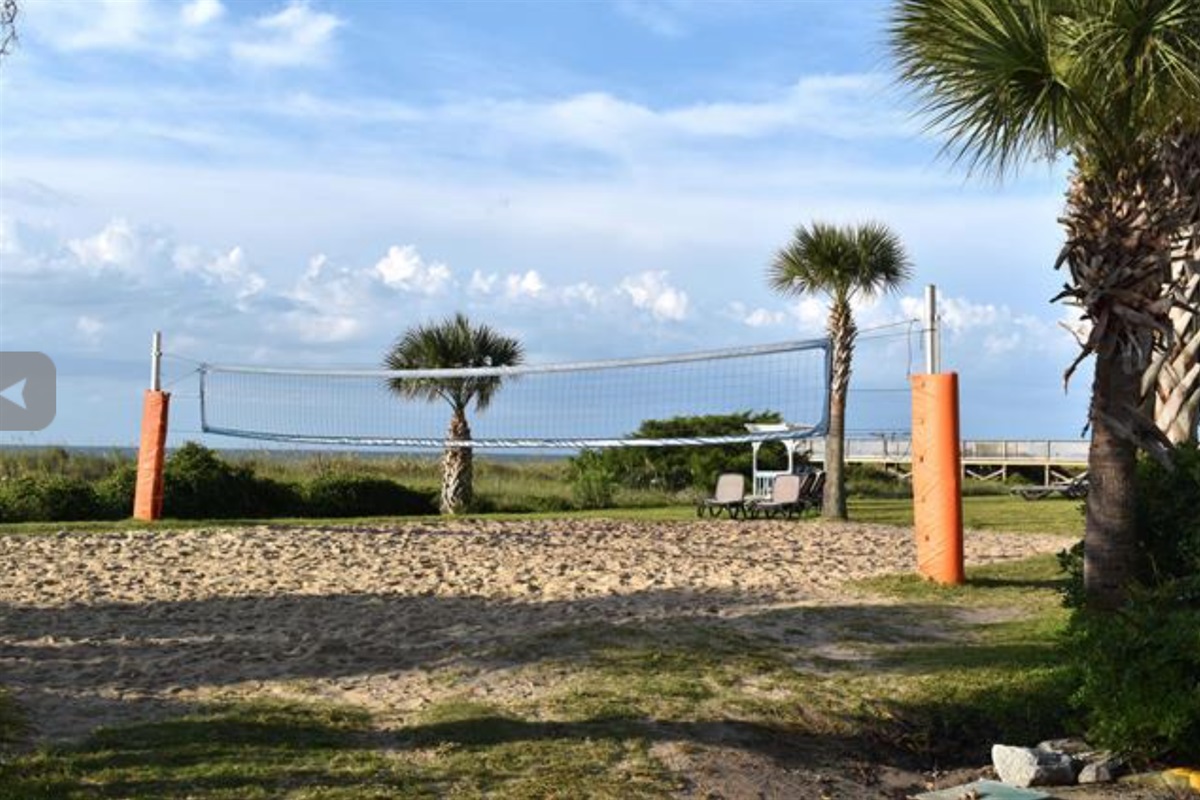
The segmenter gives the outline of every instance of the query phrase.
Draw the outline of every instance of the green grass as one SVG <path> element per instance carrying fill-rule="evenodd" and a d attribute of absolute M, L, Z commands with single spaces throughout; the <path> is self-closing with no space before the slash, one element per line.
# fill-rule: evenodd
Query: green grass
<path fill-rule="evenodd" d="M 665 771 L 648 756 L 646 739 L 605 733 L 603 724 L 586 734 L 518 720 L 488 706 L 453 704 L 431 708 L 420 723 L 397 730 L 379 730 L 365 712 L 354 708 L 275 702 L 229 704 L 170 721 L 99 731 L 76 747 L 43 750 L 0 765 L 0 799 L 15 800 L 98 798 L 310 798 L 567 797 L 659 797 L 671 786 Z"/>
<path fill-rule="evenodd" d="M 893 576 L 860 582 L 860 589 L 955 612 L 969 621 L 959 629 L 961 638 L 902 647 L 888 653 L 866 678 L 869 694 L 886 698 L 871 717 L 895 720 L 898 724 L 881 726 L 888 741 L 901 742 L 906 749 L 936 757 L 970 754 L 983 761 L 987 744 L 996 741 L 1033 742 L 1078 729 L 1079 722 L 1067 704 L 1074 678 L 1065 663 L 1061 639 L 1069 616 L 1059 595 L 1066 582 L 1053 556 L 1042 556 L 1028 560 L 969 569 L 965 586 L 943 587 L 913 576 Z"/>
<path fill-rule="evenodd" d="M 985 495 L 963 497 L 964 526 L 973 529 L 1082 535 L 1084 520 L 1081 501 L 1055 498 L 1032 502 L 1008 495 Z M 850 498 L 849 515 L 857 521 L 909 526 L 913 525 L 912 500 Z"/>
<path fill-rule="evenodd" d="M 972 529 L 1022 532 L 1036 531 L 1072 535 L 1083 535 L 1083 518 L 1078 501 L 1055 499 L 1032 502 L 1009 496 L 972 496 L 963 499 L 965 526 Z M 415 521 L 430 525 L 439 524 L 439 518 L 426 516 L 403 517 L 233 519 L 164 520 L 149 524 L 133 520 L 85 522 L 40 522 L 0 524 L 0 533 L 40 533 L 66 530 L 91 531 L 154 529 L 165 530 L 185 528 L 269 525 L 321 526 L 333 527 Z M 662 505 L 658 506 L 637 506 L 583 511 L 493 512 L 477 517 L 495 520 L 530 520 L 582 518 L 657 521 L 692 520 L 696 518 L 694 505 Z M 849 517 L 854 521 L 906 526 L 912 526 L 912 502 L 907 499 L 876 499 L 850 498 Z M 472 519 L 471 514 L 457 519 Z"/>
<path fill-rule="evenodd" d="M 21 741 L 26 731 L 26 721 L 9 694 L 0 686 L 0 753 L 6 748 Z"/>

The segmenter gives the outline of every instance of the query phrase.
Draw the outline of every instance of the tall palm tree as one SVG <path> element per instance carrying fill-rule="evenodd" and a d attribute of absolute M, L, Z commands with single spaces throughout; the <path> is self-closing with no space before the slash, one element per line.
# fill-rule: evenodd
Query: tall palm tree
<path fill-rule="evenodd" d="M 832 371 L 830 393 L 829 425 L 825 451 L 826 482 L 823 512 L 826 517 L 843 519 L 847 517 L 844 470 L 845 415 L 853 352 L 857 329 L 853 318 L 851 302 L 857 297 L 868 298 L 898 289 L 911 275 L 911 265 L 898 236 L 881 223 L 842 227 L 814 221 L 809 227 L 798 226 L 791 243 L 779 251 L 769 268 L 768 283 L 775 291 L 788 295 L 821 294 L 830 299 L 830 314 L 827 327 L 832 344 Z"/>
<path fill-rule="evenodd" d="M 442 321 L 412 327 L 397 340 L 384 357 L 384 366 L 391 370 L 516 366 L 524 360 L 523 347 L 516 339 L 504 336 L 486 325 L 474 326 L 465 315 L 459 313 Z M 486 410 L 501 386 L 502 378 L 496 375 L 464 378 L 388 379 L 388 387 L 403 397 L 432 401 L 443 400 L 450 405 L 452 413 L 447 436 L 449 441 L 471 441 L 471 432 L 466 413 L 473 401 L 476 411 Z M 442 513 L 455 514 L 467 510 L 473 502 L 473 450 L 469 447 L 449 445 L 444 452 L 442 462 L 443 479 L 440 505 Z"/>
<path fill-rule="evenodd" d="M 1173 444 L 1197 440 L 1200 417 L 1200 191 L 1193 191 L 1190 225 L 1176 232 L 1172 246 L 1172 287 L 1174 305 L 1169 314 L 1171 329 L 1168 336 L 1160 337 L 1160 345 L 1142 382 L 1142 393 L 1150 398 L 1156 424 Z M 1162 149 L 1169 180 L 1178 187 L 1200 187 L 1200 126 L 1170 139 Z"/>
<path fill-rule="evenodd" d="M 1175 249 L 1177 257 L 1173 272 L 1178 281 L 1175 287 L 1177 305 L 1170 310 L 1171 334 L 1154 355 L 1150 365 L 1142 380 L 1142 391 L 1152 402 L 1155 423 L 1173 445 L 1197 440 L 1197 426 L 1200 421 L 1200 237 L 1195 244 L 1188 243 L 1186 262 L 1182 245 Z M 1188 275 L 1180 275 L 1181 270 L 1188 270 Z"/>
<path fill-rule="evenodd" d="M 1193 0 L 897 0 L 889 31 L 902 78 L 918 90 L 934 126 L 948 134 L 947 149 L 973 166 L 1001 176 L 1029 159 L 1071 155 L 1074 163 L 1065 216 L 1066 241 L 1055 267 L 1067 266 L 1065 286 L 1057 298 L 1079 307 L 1092 326 L 1078 359 L 1067 369 L 1067 377 L 1087 356 L 1096 356 L 1089 420 L 1091 427 L 1084 574 L 1089 606 L 1112 609 L 1122 603 L 1137 568 L 1134 467 L 1138 446 L 1161 454 L 1165 441 L 1142 409 L 1140 385 L 1158 335 L 1168 332 L 1172 290 L 1170 243 L 1194 211 L 1197 187 L 1181 180 L 1168 153 L 1176 130 L 1196 130 L 1200 115 L 1200 4 Z"/>

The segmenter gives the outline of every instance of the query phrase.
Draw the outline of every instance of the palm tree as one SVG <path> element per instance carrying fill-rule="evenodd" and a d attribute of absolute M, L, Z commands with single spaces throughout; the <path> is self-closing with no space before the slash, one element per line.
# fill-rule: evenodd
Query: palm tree
<path fill-rule="evenodd" d="M 1160 337 L 1161 343 L 1142 382 L 1142 393 L 1150 398 L 1156 424 L 1173 444 L 1197 440 L 1200 417 L 1200 191 L 1192 193 L 1193 211 L 1189 225 L 1176 232 L 1172 246 L 1172 284 L 1167 291 L 1173 294 L 1174 305 L 1169 314 L 1171 329 L 1168 336 Z M 1200 187 L 1200 126 L 1168 141 L 1162 151 L 1169 180 L 1176 186 Z"/>
<path fill-rule="evenodd" d="M 810 227 L 798 227 L 791 243 L 778 252 L 768 271 L 768 284 L 776 291 L 786 295 L 823 294 L 831 300 L 828 331 L 832 344 L 832 367 L 829 420 L 825 452 L 826 481 L 823 513 L 828 518 L 845 519 L 847 515 L 844 470 L 845 414 L 856 330 L 851 303 L 857 297 L 868 298 L 898 289 L 911 275 L 910 262 L 897 235 L 880 223 L 841 227 L 815 221 Z"/>
<path fill-rule="evenodd" d="M 1176 305 L 1170 310 L 1171 335 L 1156 352 L 1142 380 L 1142 392 L 1151 398 L 1155 423 L 1172 444 L 1197 441 L 1197 426 L 1200 421 L 1200 231 L 1194 241 L 1187 241 L 1188 237 L 1182 237 L 1175 250 L 1176 258 L 1173 273 L 1177 281 L 1174 286 Z"/>
<path fill-rule="evenodd" d="M 410 328 L 393 345 L 384 358 L 385 368 L 395 370 L 516 366 L 524 360 L 523 346 L 516 340 L 500 334 L 486 325 L 474 326 L 465 315 L 459 313 L 442 321 Z M 471 430 L 465 413 L 473 401 L 477 412 L 486 409 L 500 388 L 502 379 L 499 375 L 462 378 L 388 379 L 389 389 L 403 397 L 434 401 L 441 399 L 450 405 L 452 413 L 447 436 L 449 441 L 471 441 Z M 440 505 L 442 513 L 454 514 L 467 510 L 473 501 L 473 450 L 469 447 L 449 445 L 444 452 L 442 462 L 443 480 Z"/>
<path fill-rule="evenodd" d="M 1172 289 L 1170 244 L 1175 234 L 1195 221 L 1197 189 L 1169 152 L 1183 131 L 1196 130 L 1200 114 L 1200 4 L 1192 0 L 898 0 L 889 31 L 901 76 L 919 92 L 933 125 L 948 134 L 947 149 L 976 168 L 1002 176 L 1029 159 L 1070 154 L 1074 163 L 1065 216 L 1066 241 L 1055 267 L 1067 266 L 1065 289 L 1055 298 L 1079 307 L 1092 328 L 1067 378 L 1084 358 L 1096 356 L 1089 419 L 1091 428 L 1084 573 L 1089 606 L 1103 609 L 1119 606 L 1137 569 L 1134 466 L 1138 447 L 1162 454 L 1165 440 L 1142 409 L 1140 386 L 1157 337 L 1169 332 Z"/>

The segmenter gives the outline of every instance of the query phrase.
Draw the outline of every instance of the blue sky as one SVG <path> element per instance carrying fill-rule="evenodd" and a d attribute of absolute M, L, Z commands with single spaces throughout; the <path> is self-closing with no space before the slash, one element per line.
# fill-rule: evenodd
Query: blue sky
<path fill-rule="evenodd" d="M 212 362 L 302 365 L 375 365 L 392 339 L 409 325 L 460 310 L 523 339 L 532 362 L 618 357 L 764 343 L 821 334 L 825 314 L 822 302 L 773 296 L 763 280 L 768 262 L 801 222 L 881 220 L 900 233 L 915 263 L 915 279 L 900 296 L 857 308 L 862 329 L 903 321 L 917 312 L 925 283 L 937 283 L 943 296 L 944 366 L 961 372 L 964 436 L 1077 438 L 1083 425 L 1091 375 L 1079 374 L 1064 395 L 1060 375 L 1074 354 L 1070 310 L 1047 303 L 1062 281 L 1054 270 L 1066 166 L 1035 164 L 1005 183 L 968 174 L 940 152 L 890 71 L 885 45 L 886 3 L 617 0 L 613 2 L 269 2 L 121 0 L 24 0 L 18 50 L 0 65 L 0 349 L 45 351 L 59 364 L 59 416 L 50 428 L 1 440 L 31 444 L 130 444 L 135 441 L 151 331 L 162 329 L 169 353 Z M 865 340 L 855 361 L 857 387 L 903 389 L 909 361 L 907 340 Z M 861 391 L 851 399 L 850 427 L 864 431 L 907 424 L 897 393 Z M 166 362 L 177 391 L 172 439 L 198 438 L 189 362 Z"/>

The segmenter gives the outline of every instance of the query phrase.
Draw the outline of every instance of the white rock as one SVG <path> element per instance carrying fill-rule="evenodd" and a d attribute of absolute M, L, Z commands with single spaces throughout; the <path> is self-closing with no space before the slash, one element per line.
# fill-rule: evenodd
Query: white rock
<path fill-rule="evenodd" d="M 995 769 L 1001 781 L 1019 787 L 1069 785 L 1075 783 L 1075 768 L 1070 756 L 1055 752 L 997 744 L 992 747 L 992 758 Z"/>
<path fill-rule="evenodd" d="M 1082 784 L 1105 783 L 1112 782 L 1115 778 L 1121 763 L 1117 758 L 1105 758 L 1100 760 L 1090 762 L 1084 765 L 1078 776 L 1078 783 Z"/>
<path fill-rule="evenodd" d="M 1086 742 L 1078 738 L 1058 738 L 1044 741 L 1038 744 L 1036 750 L 1049 751 L 1075 756 L 1090 752 L 1094 749 Z"/>

